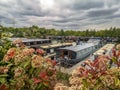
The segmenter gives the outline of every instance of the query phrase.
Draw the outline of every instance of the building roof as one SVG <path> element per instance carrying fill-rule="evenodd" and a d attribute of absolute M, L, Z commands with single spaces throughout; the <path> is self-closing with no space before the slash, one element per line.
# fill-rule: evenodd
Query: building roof
<path fill-rule="evenodd" d="M 95 45 L 92 43 L 85 43 L 81 45 L 72 46 L 61 48 L 58 49 L 64 50 L 68 50 L 76 52 L 84 49 Z"/>

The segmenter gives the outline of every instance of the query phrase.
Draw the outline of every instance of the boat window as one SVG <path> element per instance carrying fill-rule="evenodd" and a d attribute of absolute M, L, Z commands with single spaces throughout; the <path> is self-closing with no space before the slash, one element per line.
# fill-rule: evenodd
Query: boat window
<path fill-rule="evenodd" d="M 27 45 L 25 41 L 24 44 L 25 45 Z"/>
<path fill-rule="evenodd" d="M 35 43 L 31 42 L 30 41 L 30 45 L 33 45 Z"/>
<path fill-rule="evenodd" d="M 49 40 L 49 43 L 51 43 L 51 40 Z"/>
<path fill-rule="evenodd" d="M 76 59 L 76 53 L 75 52 L 71 52 L 71 59 Z"/>
<path fill-rule="evenodd" d="M 68 51 L 64 51 L 64 55 L 68 55 Z"/>
<path fill-rule="evenodd" d="M 39 41 L 37 41 L 37 44 L 41 44 L 41 42 Z"/>
<path fill-rule="evenodd" d="M 54 51 L 54 49 L 50 49 L 50 52 L 53 53 Z"/>
<path fill-rule="evenodd" d="M 29 41 L 28 43 L 27 41 L 26 45 L 30 45 Z"/>
<path fill-rule="evenodd" d="M 37 43 L 37 42 L 33 42 L 35 46 Z"/>
<path fill-rule="evenodd" d="M 84 50 L 82 50 L 78 52 L 78 54 L 83 55 L 84 55 Z"/>
<path fill-rule="evenodd" d="M 86 50 L 88 49 L 84 49 L 84 52 L 88 51 Z"/>
<path fill-rule="evenodd" d="M 56 57 L 60 57 L 60 50 L 56 50 Z"/>
<path fill-rule="evenodd" d="M 81 51 L 77 52 L 77 58 L 76 56 L 77 60 L 80 56 L 81 58 L 81 52 L 79 52 Z"/>
<path fill-rule="evenodd" d="M 50 53 L 50 49 L 45 50 L 48 52 L 46 53 Z"/>

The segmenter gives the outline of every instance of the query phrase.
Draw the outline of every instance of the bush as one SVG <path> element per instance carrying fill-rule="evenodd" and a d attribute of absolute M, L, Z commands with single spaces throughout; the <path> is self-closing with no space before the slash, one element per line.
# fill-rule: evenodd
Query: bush
<path fill-rule="evenodd" d="M 97 59 L 93 61 L 88 61 L 90 60 L 83 62 L 85 63 L 85 67 L 83 67 L 81 66 L 76 69 L 72 72 L 72 76 L 69 79 L 70 86 L 66 86 L 63 84 L 59 84 L 61 83 L 56 84 L 55 88 L 53 89 L 58 90 L 58 89 L 63 90 L 120 90 L 120 45 L 118 45 L 116 50 L 113 50 L 113 55 L 111 56 L 99 56 Z"/>
<path fill-rule="evenodd" d="M 42 49 L 40 53 L 40 49 L 35 51 L 34 49 L 30 48 L 26 48 L 21 41 L 16 41 L 19 42 L 19 46 L 21 47 L 14 47 L 9 49 L 5 55 L 4 54 L 3 60 L 0 61 L 0 90 L 6 89 L 11 90 L 46 90 L 50 89 L 49 90 L 53 88 L 56 80 L 56 71 L 54 67 L 56 63 L 50 59 L 48 58 L 43 58 L 41 55 L 44 53 Z"/>
<path fill-rule="evenodd" d="M 14 47 L 16 47 L 11 43 L 10 38 L 12 35 L 11 33 L 3 33 L 1 34 L 0 35 L 0 61 L 1 61 L 9 48 Z"/>

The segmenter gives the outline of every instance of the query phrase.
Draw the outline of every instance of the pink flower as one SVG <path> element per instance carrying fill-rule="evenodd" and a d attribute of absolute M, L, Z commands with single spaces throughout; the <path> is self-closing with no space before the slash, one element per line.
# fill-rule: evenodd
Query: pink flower
<path fill-rule="evenodd" d="M 37 49 L 36 52 L 41 55 L 42 55 L 46 52 L 45 51 L 41 49 Z"/>
<path fill-rule="evenodd" d="M 24 49 L 22 53 L 24 55 L 30 55 L 34 53 L 36 51 L 32 48 L 28 49 L 29 48 L 25 49 Z"/>

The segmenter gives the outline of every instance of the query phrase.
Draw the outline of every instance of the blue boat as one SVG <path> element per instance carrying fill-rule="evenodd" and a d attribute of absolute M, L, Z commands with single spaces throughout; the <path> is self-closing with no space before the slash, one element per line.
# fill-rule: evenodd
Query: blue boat
<path fill-rule="evenodd" d="M 57 51 L 56 57 L 57 57 L 58 62 L 62 63 L 60 64 L 64 66 L 64 65 L 67 66 L 71 66 L 83 60 L 98 49 L 100 47 L 100 43 L 98 42 L 94 43 L 96 42 L 91 42 L 87 43 L 84 43 L 79 45 L 66 47 L 62 48 L 59 48 Z"/>

